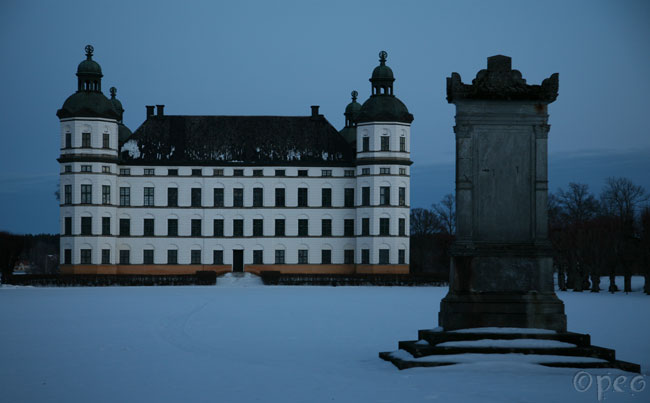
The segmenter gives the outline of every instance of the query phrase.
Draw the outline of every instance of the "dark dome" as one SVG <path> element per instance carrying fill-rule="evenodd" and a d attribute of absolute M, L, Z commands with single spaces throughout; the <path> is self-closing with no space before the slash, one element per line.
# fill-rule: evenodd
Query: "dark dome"
<path fill-rule="evenodd" d="M 60 119 L 74 117 L 99 117 L 113 119 L 119 119 L 118 114 L 110 100 L 101 92 L 83 91 L 79 91 L 66 99 L 61 109 L 57 110 L 57 115 Z"/>
<path fill-rule="evenodd" d="M 116 97 L 116 91 L 117 91 L 115 87 L 111 87 L 109 91 L 111 96 L 110 101 L 113 106 L 119 117 L 119 121 L 122 121 L 123 117 L 124 109 L 121 103 Z"/>
<path fill-rule="evenodd" d="M 356 137 L 357 131 L 356 127 L 349 127 L 345 126 L 339 133 L 341 134 L 348 144 L 352 144 L 352 143 L 356 142 Z"/>
<path fill-rule="evenodd" d="M 101 66 L 95 61 L 91 59 L 86 59 L 81 62 L 78 66 L 77 71 L 77 75 L 83 74 L 87 74 L 102 75 Z"/>
<path fill-rule="evenodd" d="M 118 139 L 121 149 L 121 145 L 127 141 L 128 139 L 132 134 L 132 133 L 128 127 L 121 123 L 119 123 L 118 126 Z"/>
<path fill-rule="evenodd" d="M 361 104 L 357 102 L 356 103 L 356 100 L 348 104 L 345 110 L 345 114 L 351 114 L 355 115 L 359 112 L 361 108 Z"/>
<path fill-rule="evenodd" d="M 372 75 L 371 80 L 394 80 L 394 77 L 392 69 L 388 66 L 384 64 L 385 65 L 380 65 L 376 67 L 373 71 Z"/>
<path fill-rule="evenodd" d="M 396 122 L 411 123 L 413 120 L 413 116 L 408 110 L 404 103 L 396 97 L 392 95 L 373 95 L 363 104 L 357 118 L 357 123 L 378 121 L 389 122 Z"/>

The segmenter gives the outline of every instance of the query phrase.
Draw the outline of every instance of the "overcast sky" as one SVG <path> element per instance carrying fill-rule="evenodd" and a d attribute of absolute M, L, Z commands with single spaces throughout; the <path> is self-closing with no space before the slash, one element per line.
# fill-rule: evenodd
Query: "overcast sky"
<path fill-rule="evenodd" d="M 321 105 L 321 112 L 339 130 L 343 125 L 343 112 L 353 90 L 358 90 L 361 103 L 370 95 L 369 75 L 378 63 L 378 51 L 388 51 L 388 64 L 396 74 L 395 93 L 416 117 L 412 126 L 413 206 L 426 206 L 453 190 L 454 107 L 445 100 L 445 78 L 456 71 L 468 84 L 485 65 L 488 55 L 507 54 L 530 84 L 538 84 L 553 73 L 560 72 L 559 98 L 549 108 L 551 128 L 549 143 L 551 166 L 551 190 L 572 181 L 590 183 L 594 193 L 608 175 L 628 176 L 646 187 L 650 184 L 650 130 L 647 125 L 650 106 L 650 1 L 343 1 L 136 1 L 44 1 L 40 2 L 3 0 L 0 5 L 1 94 L 0 99 L 0 125 L 3 145 L 0 149 L 0 229 L 22 233 L 58 231 L 58 205 L 54 197 L 58 175 L 59 121 L 54 113 L 76 89 L 76 66 L 84 57 L 84 46 L 91 43 L 104 74 L 102 86 L 105 94 L 114 85 L 125 110 L 125 123 L 134 131 L 143 121 L 147 104 L 165 104 L 167 114 L 224 115 L 309 115 L 309 105 Z"/>

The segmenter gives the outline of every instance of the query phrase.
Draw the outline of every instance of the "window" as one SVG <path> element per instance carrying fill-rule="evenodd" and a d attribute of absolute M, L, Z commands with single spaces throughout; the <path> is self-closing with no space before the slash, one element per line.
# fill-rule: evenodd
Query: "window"
<path fill-rule="evenodd" d="M 64 203 L 67 204 L 71 204 L 72 202 L 72 185 L 65 185 L 64 188 Z"/>
<path fill-rule="evenodd" d="M 354 170 L 345 170 L 344 172 L 344 176 L 347 177 L 354 177 Z"/>
<path fill-rule="evenodd" d="M 362 168 L 362 175 L 370 175 L 370 168 Z"/>
<path fill-rule="evenodd" d="M 92 185 L 81 185 L 81 203 L 84 204 L 88 204 L 92 203 Z"/>
<path fill-rule="evenodd" d="M 102 166 L 102 173 L 110 173 L 111 171 L 110 166 Z"/>
<path fill-rule="evenodd" d="M 191 236 L 197 237 L 201 236 L 201 219 L 191 219 Z"/>
<path fill-rule="evenodd" d="M 406 152 L 406 138 L 403 136 L 401 136 L 400 139 L 400 151 L 402 152 Z"/>
<path fill-rule="evenodd" d="M 243 188 L 234 188 L 233 191 L 233 206 L 236 207 L 243 207 Z"/>
<path fill-rule="evenodd" d="M 65 249 L 64 252 L 64 264 L 71 264 L 72 262 L 72 250 L 70 249 Z"/>
<path fill-rule="evenodd" d="M 275 191 L 275 206 L 278 207 L 284 207 L 285 205 L 285 189 L 283 188 L 276 188 Z"/>
<path fill-rule="evenodd" d="M 354 250 L 352 249 L 348 249 L 344 250 L 344 264 L 354 264 Z"/>
<path fill-rule="evenodd" d="M 370 187 L 362 187 L 362 200 L 361 205 L 364 206 L 369 206 L 370 204 Z"/>
<path fill-rule="evenodd" d="M 388 186 L 384 186 L 380 187 L 380 205 L 390 205 L 390 187 Z"/>
<path fill-rule="evenodd" d="M 178 169 L 168 169 L 168 171 L 167 175 L 170 176 L 178 176 Z"/>
<path fill-rule="evenodd" d="M 332 220 L 330 219 L 322 219 L 322 236 L 331 236 L 332 234 Z"/>
<path fill-rule="evenodd" d="M 146 206 L 154 206 L 154 187 L 144 187 L 144 196 L 143 205 Z"/>
<path fill-rule="evenodd" d="M 298 251 L 298 263 L 301 264 L 308 264 L 308 250 L 306 249 L 301 249 L 299 250 Z"/>
<path fill-rule="evenodd" d="M 390 168 L 388 167 L 381 167 L 380 170 L 380 174 L 382 174 L 386 175 L 390 174 Z"/>
<path fill-rule="evenodd" d="M 154 250 L 149 249 L 145 249 L 144 251 L 143 249 L 143 264 L 153 264 L 154 262 Z"/>
<path fill-rule="evenodd" d="M 170 249 L 168 250 L 167 251 L 167 264 L 172 265 L 178 264 L 178 251 L 175 249 Z"/>
<path fill-rule="evenodd" d="M 72 235 L 72 218 L 70 217 L 65 217 L 64 220 L 64 235 Z"/>
<path fill-rule="evenodd" d="M 214 250 L 213 253 L 213 264 L 218 265 L 223 265 L 223 250 Z"/>
<path fill-rule="evenodd" d="M 331 264 L 331 250 L 327 249 L 323 249 L 321 252 L 321 263 L 324 264 Z"/>
<path fill-rule="evenodd" d="M 275 264 L 284 264 L 285 262 L 285 251 L 283 250 L 275 250 Z"/>
<path fill-rule="evenodd" d="M 214 188 L 213 192 L 214 200 L 214 207 L 223 207 L 224 205 L 224 189 L 222 188 Z"/>
<path fill-rule="evenodd" d="M 90 217 L 81 217 L 81 235 L 92 235 L 92 218 Z"/>
<path fill-rule="evenodd" d="M 308 219 L 298 219 L 298 236 L 308 236 Z"/>
<path fill-rule="evenodd" d="M 147 176 L 154 176 L 155 172 L 155 170 L 150 168 L 145 168 L 144 171 L 144 175 Z"/>
<path fill-rule="evenodd" d="M 398 252 L 398 264 L 405 264 L 405 249 L 399 249 Z"/>
<path fill-rule="evenodd" d="M 380 218 L 380 228 L 379 235 L 385 236 L 389 236 L 390 234 L 390 230 L 389 226 L 390 220 L 389 218 Z"/>
<path fill-rule="evenodd" d="M 344 191 L 344 206 L 347 207 L 354 207 L 354 188 L 345 188 Z"/>
<path fill-rule="evenodd" d="M 224 170 L 222 169 L 214 169 L 213 172 L 213 176 L 224 176 Z"/>
<path fill-rule="evenodd" d="M 90 148 L 91 146 L 91 144 L 90 133 L 82 133 L 82 148 Z"/>
<path fill-rule="evenodd" d="M 244 228 L 243 230 L 244 224 L 244 220 L 242 219 L 234 219 L 233 222 L 233 236 L 237 237 L 241 237 L 244 236 Z"/>
<path fill-rule="evenodd" d="M 348 236 L 349 237 L 354 236 L 354 219 L 344 219 L 344 236 Z"/>
<path fill-rule="evenodd" d="M 259 236 L 259 237 L 263 236 L 263 219 L 253 219 L 253 236 Z"/>
<path fill-rule="evenodd" d="M 224 235 L 224 220 L 222 219 L 214 219 L 213 224 L 213 231 L 214 237 L 223 237 Z"/>
<path fill-rule="evenodd" d="M 406 168 L 399 168 L 399 174 L 402 175 L 407 175 L 406 170 Z"/>
<path fill-rule="evenodd" d="M 167 189 L 167 206 L 170 207 L 177 207 L 178 205 L 178 188 L 171 187 Z"/>
<path fill-rule="evenodd" d="M 368 249 L 362 249 L 361 252 L 361 264 L 369 264 L 370 262 L 370 250 Z"/>
<path fill-rule="evenodd" d="M 254 169 L 253 172 L 253 176 L 259 177 L 263 176 L 263 170 L 261 169 Z"/>
<path fill-rule="evenodd" d="M 263 188 L 253 188 L 253 207 L 262 207 L 263 205 Z"/>
<path fill-rule="evenodd" d="M 110 148 L 110 138 L 109 133 L 103 133 L 103 148 L 107 149 Z"/>
<path fill-rule="evenodd" d="M 120 168 L 120 175 L 122 175 L 126 176 L 130 175 L 130 169 L 128 168 Z"/>
<path fill-rule="evenodd" d="M 286 174 L 286 173 L 284 169 L 276 169 L 275 172 L 275 176 L 285 176 Z"/>
<path fill-rule="evenodd" d="M 283 219 L 275 219 L 275 236 L 285 236 L 285 220 Z"/>
<path fill-rule="evenodd" d="M 405 218 L 399 218 L 399 222 L 398 220 L 399 226 L 399 236 L 406 236 Z"/>
<path fill-rule="evenodd" d="M 110 264 L 110 249 L 102 249 L 101 254 L 101 264 Z"/>
<path fill-rule="evenodd" d="M 122 236 L 130 236 L 130 219 L 120 219 L 119 222 L 119 235 Z"/>
<path fill-rule="evenodd" d="M 123 265 L 127 265 L 130 264 L 130 251 L 128 250 L 120 250 L 119 253 L 119 264 Z"/>
<path fill-rule="evenodd" d="M 64 167 L 64 171 L 65 173 L 69 173 L 72 172 L 72 166 L 70 165 L 65 165 Z"/>
<path fill-rule="evenodd" d="M 234 169 L 233 172 L 233 176 L 237 176 L 239 177 L 244 176 L 244 170 L 242 169 Z"/>
<path fill-rule="evenodd" d="M 308 205 L 308 188 L 298 188 L 298 207 L 307 207 Z"/>
<path fill-rule="evenodd" d="M 192 188 L 191 191 L 191 207 L 201 207 L 201 188 Z"/>
<path fill-rule="evenodd" d="M 154 219 L 150 218 L 145 218 L 144 220 L 143 231 L 143 235 L 146 236 L 154 236 Z"/>
<path fill-rule="evenodd" d="M 92 172 L 92 166 L 90 165 L 81 165 L 81 172 Z"/>
<path fill-rule="evenodd" d="M 370 219 L 368 218 L 362 218 L 362 226 L 361 235 L 364 236 L 369 236 L 370 234 Z"/>
<path fill-rule="evenodd" d="M 81 259 L 80 263 L 83 264 L 91 264 L 91 249 L 81 249 Z"/>
<path fill-rule="evenodd" d="M 263 264 L 263 250 L 254 250 L 253 253 L 253 264 Z"/>
<path fill-rule="evenodd" d="M 332 170 L 325 169 L 321 171 L 321 176 L 324 177 L 331 177 L 332 175 Z"/>
<path fill-rule="evenodd" d="M 178 219 L 168 219 L 168 230 L 167 232 L 168 236 L 178 236 Z"/>
<path fill-rule="evenodd" d="M 332 190 L 329 188 L 323 188 L 322 191 L 322 206 L 325 207 L 331 207 L 332 203 Z"/>
<path fill-rule="evenodd" d="M 303 177 L 307 177 L 308 175 L 308 170 L 298 170 L 298 176 Z"/>
<path fill-rule="evenodd" d="M 368 136 L 364 136 L 362 140 L 362 152 L 368 152 L 369 150 L 369 138 Z"/>
<path fill-rule="evenodd" d="M 406 195 L 406 188 L 404 187 L 399 187 L 398 192 L 399 204 L 400 206 L 404 206 L 406 205 L 405 201 Z"/>
<path fill-rule="evenodd" d="M 381 136 L 381 151 L 389 151 L 389 136 Z"/>
<path fill-rule="evenodd" d="M 128 187 L 120 187 L 120 206 L 130 206 L 130 188 Z"/>
<path fill-rule="evenodd" d="M 379 264 L 389 264 L 389 249 L 380 249 L 379 252 Z"/>
<path fill-rule="evenodd" d="M 110 217 L 102 217 L 102 235 L 111 235 L 110 222 Z"/>
<path fill-rule="evenodd" d="M 201 264 L 201 250 L 191 250 L 191 264 Z"/>
<path fill-rule="evenodd" d="M 202 176 L 202 174 L 201 169 L 192 169 L 191 172 L 191 176 Z"/>
<path fill-rule="evenodd" d="M 65 148 L 72 148 L 71 139 L 71 133 L 66 133 L 65 136 Z"/>

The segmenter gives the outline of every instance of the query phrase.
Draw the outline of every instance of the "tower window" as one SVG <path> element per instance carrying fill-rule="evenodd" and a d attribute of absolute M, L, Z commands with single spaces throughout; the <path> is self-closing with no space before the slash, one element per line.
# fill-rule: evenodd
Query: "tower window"
<path fill-rule="evenodd" d="M 101 254 L 101 264 L 110 264 L 110 249 L 102 249 Z"/>
<path fill-rule="evenodd" d="M 369 236 L 370 234 L 370 222 L 369 218 L 362 218 L 362 228 L 361 235 L 364 236 Z"/>
<path fill-rule="evenodd" d="M 369 138 L 368 136 L 364 136 L 362 142 L 362 151 L 364 152 L 368 152 L 369 150 Z"/>
<path fill-rule="evenodd" d="M 65 165 L 64 167 L 64 171 L 65 173 L 69 173 L 72 172 L 72 166 L 70 165 Z"/>
<path fill-rule="evenodd" d="M 214 250 L 213 253 L 213 264 L 218 265 L 223 265 L 223 250 Z"/>
<path fill-rule="evenodd" d="M 381 167 L 380 170 L 380 174 L 382 174 L 389 175 L 390 173 L 390 167 Z"/>
<path fill-rule="evenodd" d="M 370 264 L 370 250 L 368 249 L 362 249 L 361 254 L 361 264 Z"/>
<path fill-rule="evenodd" d="M 390 250 L 388 249 L 380 249 L 379 252 L 379 264 L 389 264 L 389 256 Z"/>
<path fill-rule="evenodd" d="M 332 234 L 332 220 L 330 219 L 323 219 L 322 222 L 322 236 L 331 236 Z"/>
<path fill-rule="evenodd" d="M 126 176 L 130 175 L 130 168 L 120 168 L 120 175 L 122 175 Z"/>
<path fill-rule="evenodd" d="M 91 140 L 90 133 L 82 133 L 82 148 L 90 148 L 91 146 Z"/>
<path fill-rule="evenodd" d="M 400 138 L 400 151 L 402 152 L 406 152 L 406 137 L 402 136 Z"/>
<path fill-rule="evenodd" d="M 119 255 L 119 263 L 122 265 L 126 265 L 130 264 L 130 251 L 128 250 L 120 250 Z"/>
<path fill-rule="evenodd" d="M 389 218 L 380 218 L 380 231 L 379 235 L 384 236 L 389 236 L 390 234 L 390 222 Z"/>
<path fill-rule="evenodd" d="M 408 174 L 406 172 L 406 168 L 399 168 L 399 173 L 400 175 L 404 175 Z"/>
<path fill-rule="evenodd" d="M 143 264 L 153 264 L 154 262 L 154 250 L 150 249 L 146 249 L 144 250 L 143 251 Z"/>
<path fill-rule="evenodd" d="M 344 176 L 347 177 L 354 177 L 354 170 L 345 170 L 344 172 Z"/>
<path fill-rule="evenodd" d="M 370 168 L 362 168 L 362 175 L 370 175 Z"/>
<path fill-rule="evenodd" d="M 406 222 L 404 218 L 399 218 L 399 236 L 406 236 Z"/>
<path fill-rule="evenodd" d="M 110 217 L 102 217 L 102 235 L 111 235 L 110 226 Z"/>
<path fill-rule="evenodd" d="M 130 236 L 130 219 L 120 219 L 119 222 L 119 235 L 122 236 Z"/>
<path fill-rule="evenodd" d="M 81 172 L 92 172 L 92 166 L 90 165 L 81 165 Z"/>
<path fill-rule="evenodd" d="M 92 235 L 92 217 L 81 217 L 81 235 Z"/>
<path fill-rule="evenodd" d="M 167 232 L 168 236 L 178 236 L 178 219 L 168 219 L 168 230 Z"/>
<path fill-rule="evenodd" d="M 65 217 L 64 222 L 64 235 L 72 235 L 72 218 L 70 217 Z"/>
<path fill-rule="evenodd" d="M 130 188 L 128 187 L 120 187 L 120 206 L 130 206 Z"/>
<path fill-rule="evenodd" d="M 103 148 L 107 149 L 110 148 L 110 138 L 109 133 L 103 133 Z"/>
<path fill-rule="evenodd" d="M 344 206 L 347 207 L 354 207 L 354 188 L 345 188 L 344 191 Z"/>
<path fill-rule="evenodd" d="M 362 187 L 362 203 L 361 201 L 362 206 L 369 206 L 370 204 L 370 187 Z"/>
<path fill-rule="evenodd" d="M 275 236 L 285 236 L 285 220 L 283 219 L 275 219 Z"/>
<path fill-rule="evenodd" d="M 253 236 L 263 236 L 263 219 L 253 219 Z"/>
<path fill-rule="evenodd" d="M 92 185 L 81 185 L 81 203 L 84 204 L 91 204 L 92 202 Z"/>
<path fill-rule="evenodd" d="M 327 249 L 323 249 L 322 251 L 321 262 L 323 264 L 331 264 L 331 250 Z"/>
<path fill-rule="evenodd" d="M 381 136 L 381 151 L 389 151 L 389 136 Z"/>
<path fill-rule="evenodd" d="M 263 250 L 254 250 L 253 253 L 253 264 L 263 264 Z"/>
<path fill-rule="evenodd" d="M 284 264 L 285 262 L 285 250 L 275 250 L 275 264 Z"/>
<path fill-rule="evenodd" d="M 81 259 L 80 263 L 83 264 L 91 264 L 91 249 L 81 249 Z"/>
<path fill-rule="evenodd" d="M 214 219 L 213 224 L 213 231 L 214 237 L 223 237 L 224 235 L 224 220 L 222 219 Z"/>
<path fill-rule="evenodd" d="M 298 219 L 298 236 L 308 236 L 308 219 Z"/>
<path fill-rule="evenodd" d="M 354 236 L 354 219 L 344 219 L 344 236 L 346 236 L 350 237 Z"/>
<path fill-rule="evenodd" d="M 399 204 L 400 206 L 404 206 L 406 205 L 405 201 L 406 195 L 406 188 L 404 187 L 399 187 L 399 196 L 398 194 L 399 200 Z"/>
<path fill-rule="evenodd" d="M 233 236 L 236 237 L 240 237 L 244 236 L 244 220 L 242 219 L 234 219 L 233 222 Z"/>
<path fill-rule="evenodd" d="M 146 236 L 154 236 L 154 219 L 149 218 L 145 218 L 144 220 L 143 231 L 143 235 Z"/>
<path fill-rule="evenodd" d="M 380 187 L 380 205 L 390 205 L 390 187 L 388 186 L 384 186 Z"/>
<path fill-rule="evenodd" d="M 65 185 L 64 188 L 64 203 L 67 204 L 72 204 L 72 185 Z"/>
<path fill-rule="evenodd" d="M 301 249 L 299 250 L 298 251 L 298 263 L 301 264 L 308 264 L 308 250 L 306 249 Z"/>
<path fill-rule="evenodd" d="M 65 136 L 65 148 L 72 148 L 71 135 L 71 133 L 66 133 Z"/>
<path fill-rule="evenodd" d="M 144 187 L 144 198 L 143 202 L 144 206 L 154 206 L 154 187 Z"/>
<path fill-rule="evenodd" d="M 102 204 L 107 205 L 111 203 L 110 190 L 110 185 L 102 185 Z"/>
<path fill-rule="evenodd" d="M 167 250 L 167 264 L 171 264 L 170 265 L 179 263 L 178 262 L 178 251 L 174 249 L 169 249 L 171 250 Z"/>
<path fill-rule="evenodd" d="M 348 249 L 344 250 L 344 264 L 354 264 L 354 250 L 352 249 Z"/>
<path fill-rule="evenodd" d="M 102 173 L 109 173 L 111 172 L 110 167 L 111 166 L 102 166 Z"/>
<path fill-rule="evenodd" d="M 201 250 L 191 250 L 191 264 L 201 264 Z"/>
<path fill-rule="evenodd" d="M 192 219 L 191 222 L 191 236 L 197 237 L 201 236 L 201 219 Z"/>

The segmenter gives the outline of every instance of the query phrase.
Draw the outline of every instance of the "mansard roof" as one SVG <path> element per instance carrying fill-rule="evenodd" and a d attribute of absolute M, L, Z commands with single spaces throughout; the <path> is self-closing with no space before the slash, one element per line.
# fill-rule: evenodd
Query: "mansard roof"
<path fill-rule="evenodd" d="M 352 165 L 355 158 L 354 150 L 339 133 L 322 115 L 312 116 L 202 116 L 152 115 L 136 130 L 122 146 L 120 158 L 122 164 L 179 165 L 285 165 L 289 164 L 310 165 Z"/>

